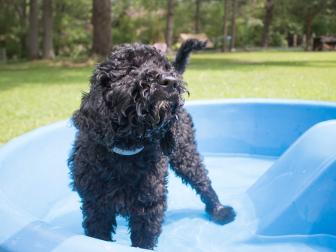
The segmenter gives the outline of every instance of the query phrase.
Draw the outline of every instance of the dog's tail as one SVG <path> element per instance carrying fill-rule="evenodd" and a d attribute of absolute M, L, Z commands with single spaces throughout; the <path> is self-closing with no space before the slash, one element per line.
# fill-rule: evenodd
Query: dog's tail
<path fill-rule="evenodd" d="M 173 65 L 177 72 L 181 74 L 183 74 L 188 63 L 188 59 L 192 51 L 196 51 L 204 49 L 207 43 L 207 41 L 202 41 L 195 39 L 189 39 L 183 43 L 179 49 L 174 60 Z"/>

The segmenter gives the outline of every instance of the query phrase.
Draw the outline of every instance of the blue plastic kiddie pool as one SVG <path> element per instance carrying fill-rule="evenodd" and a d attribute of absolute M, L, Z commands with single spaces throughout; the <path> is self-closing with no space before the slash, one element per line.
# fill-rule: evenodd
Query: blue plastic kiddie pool
<path fill-rule="evenodd" d="M 234 222 L 224 226 L 217 225 L 209 220 L 204 211 L 204 206 L 192 190 L 171 174 L 169 180 L 168 209 L 166 213 L 163 229 L 156 251 L 207 251 L 244 251 L 286 252 L 295 251 L 336 251 L 336 104 L 323 102 L 255 99 L 238 100 L 190 102 L 186 105 L 193 117 L 197 132 L 198 147 L 203 156 L 215 189 L 222 203 L 235 207 L 237 218 Z M 38 252 L 111 251 L 139 251 L 139 249 L 131 248 L 126 219 L 118 218 L 116 242 L 107 242 L 83 236 L 79 199 L 76 193 L 71 191 L 67 165 L 67 160 L 74 138 L 75 130 L 69 121 L 65 121 L 40 128 L 11 141 L 0 150 L 0 251 Z"/>

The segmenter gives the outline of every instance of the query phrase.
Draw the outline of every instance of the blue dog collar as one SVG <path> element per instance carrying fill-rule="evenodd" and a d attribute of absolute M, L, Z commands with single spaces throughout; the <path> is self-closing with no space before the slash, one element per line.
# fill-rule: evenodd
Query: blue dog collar
<path fill-rule="evenodd" d="M 140 147 L 136 149 L 132 150 L 121 149 L 117 147 L 113 147 L 112 150 L 115 153 L 120 155 L 129 156 L 137 154 L 140 152 L 144 149 L 144 147 Z"/>

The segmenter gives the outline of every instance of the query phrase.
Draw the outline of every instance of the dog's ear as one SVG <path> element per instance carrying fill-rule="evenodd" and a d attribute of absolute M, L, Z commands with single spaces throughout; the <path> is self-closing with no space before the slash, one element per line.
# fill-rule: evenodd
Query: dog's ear
<path fill-rule="evenodd" d="M 95 89 L 88 93 L 84 93 L 82 97 L 82 101 L 79 110 L 75 111 L 72 118 L 75 127 L 81 131 L 85 132 L 91 136 L 91 138 L 97 139 L 101 139 L 107 137 L 111 137 L 112 132 L 106 131 L 102 132 L 101 129 L 109 129 L 110 120 L 107 120 L 107 108 L 104 101 L 102 97 L 96 89 Z"/>
<path fill-rule="evenodd" d="M 76 128 L 85 131 L 92 131 L 99 121 L 100 118 L 104 118 L 106 110 L 106 105 L 103 99 L 103 94 L 104 86 L 108 85 L 109 81 L 108 66 L 103 64 L 97 65 L 97 66 L 92 76 L 90 81 L 91 85 L 89 93 L 83 93 L 81 102 L 80 109 L 75 112 L 72 119 Z"/>
<path fill-rule="evenodd" d="M 99 85 L 105 87 L 111 82 L 110 75 L 109 73 L 113 70 L 111 70 L 111 66 L 104 62 L 102 63 L 98 65 L 97 66 L 91 78 L 91 82 L 93 86 L 95 86 Z"/>
<path fill-rule="evenodd" d="M 172 152 L 174 149 L 176 144 L 176 140 L 174 135 L 175 135 L 172 131 L 172 129 L 170 129 L 170 130 L 166 132 L 165 136 L 160 140 L 160 144 L 162 151 L 164 155 L 169 156 Z"/>
<path fill-rule="evenodd" d="M 90 98 L 88 93 L 83 93 L 81 105 L 79 110 L 75 111 L 72 118 L 74 125 L 77 129 L 86 131 L 93 127 L 94 121 L 93 114 L 94 112 L 89 100 Z"/>
<path fill-rule="evenodd" d="M 92 83 L 91 89 L 89 93 L 83 93 L 82 100 L 79 110 L 75 111 L 72 117 L 73 124 L 79 131 L 88 135 L 90 139 L 103 144 L 107 144 L 111 145 L 113 143 L 115 135 L 115 126 L 111 119 L 110 113 L 102 94 L 102 87 L 98 86 L 92 86 L 96 83 Z"/>

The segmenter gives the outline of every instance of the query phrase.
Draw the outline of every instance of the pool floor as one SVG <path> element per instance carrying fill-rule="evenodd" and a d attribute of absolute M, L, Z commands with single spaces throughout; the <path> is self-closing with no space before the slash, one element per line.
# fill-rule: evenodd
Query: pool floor
<path fill-rule="evenodd" d="M 233 206 L 237 213 L 237 217 L 234 222 L 223 226 L 211 222 L 205 213 L 204 206 L 197 195 L 170 171 L 169 182 L 168 209 L 166 213 L 163 229 L 156 251 L 191 251 L 195 252 L 202 251 L 279 251 L 323 251 L 322 249 L 299 242 L 295 243 L 279 241 L 277 239 L 267 242 L 260 247 L 254 240 L 258 221 L 255 217 L 253 208 L 245 192 L 274 162 L 274 159 L 257 157 L 241 156 L 213 155 L 205 155 L 204 160 L 214 187 L 222 203 Z M 68 230 L 76 234 L 83 234 L 81 223 L 82 219 L 78 195 L 69 190 L 69 194 L 53 205 L 43 219 L 45 221 Z M 126 220 L 119 216 L 117 220 L 118 226 L 114 238 L 116 243 L 129 246 L 131 244 Z"/>

